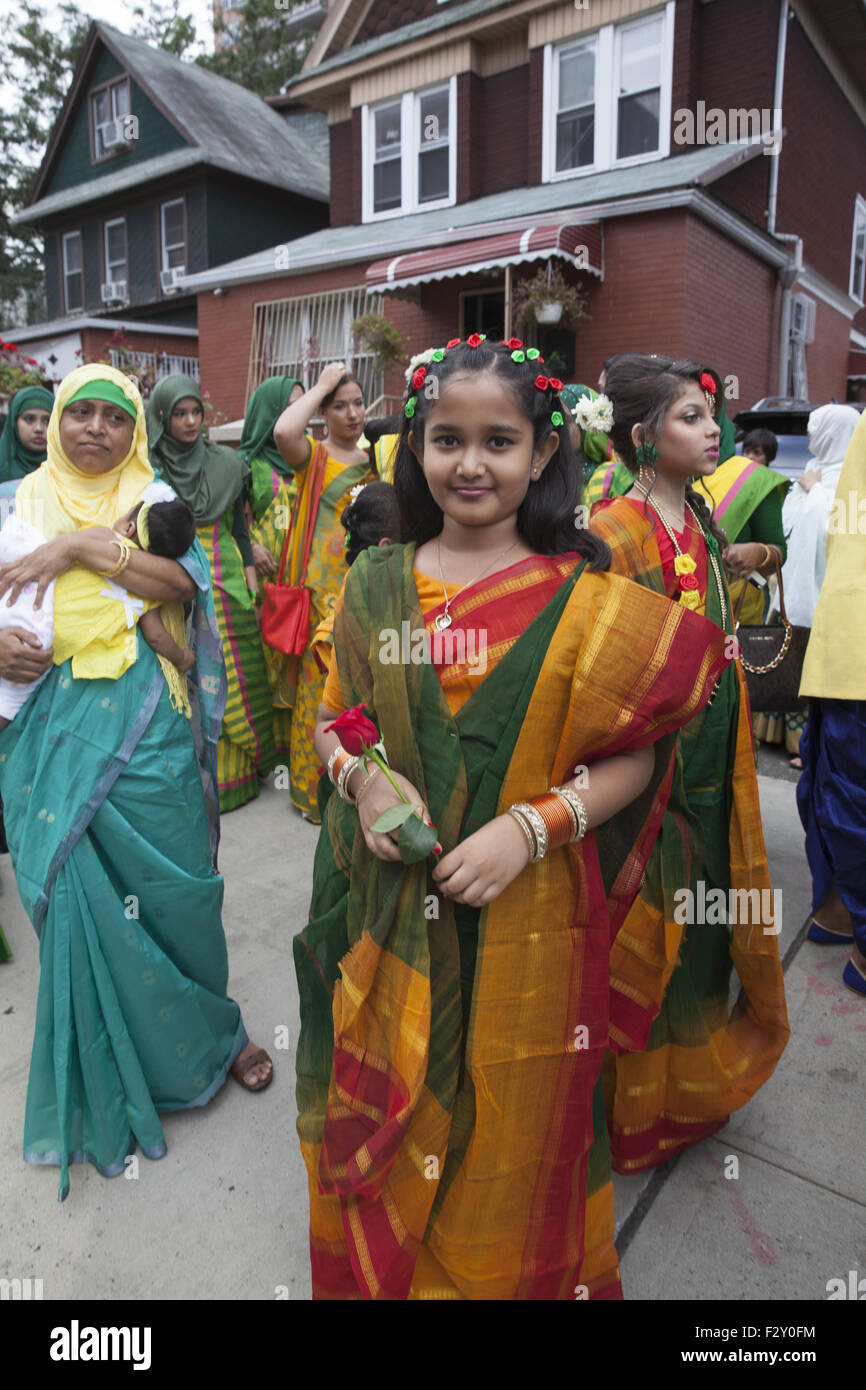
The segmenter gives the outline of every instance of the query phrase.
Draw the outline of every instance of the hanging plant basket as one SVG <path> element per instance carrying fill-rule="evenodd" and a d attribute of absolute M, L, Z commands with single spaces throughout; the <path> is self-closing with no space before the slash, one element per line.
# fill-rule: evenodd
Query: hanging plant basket
<path fill-rule="evenodd" d="M 551 260 L 545 265 L 540 266 L 531 278 L 519 281 L 514 290 L 513 309 L 516 322 L 524 325 L 534 320 L 540 324 L 556 324 L 564 320 L 574 327 L 582 320 L 589 317 L 586 310 L 587 296 L 583 288 L 568 283 L 561 270 Z"/>

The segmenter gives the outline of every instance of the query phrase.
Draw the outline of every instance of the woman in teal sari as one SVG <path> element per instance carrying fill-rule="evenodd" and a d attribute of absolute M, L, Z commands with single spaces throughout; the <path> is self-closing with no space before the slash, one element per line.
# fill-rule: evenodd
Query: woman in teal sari
<path fill-rule="evenodd" d="M 25 1121 L 24 1158 L 31 1163 L 60 1165 L 60 1200 L 69 1192 L 68 1164 L 88 1160 L 105 1176 L 118 1175 L 138 1144 L 147 1157 L 160 1158 L 167 1150 L 158 1113 L 204 1105 L 221 1087 L 230 1071 L 249 1089 L 261 1089 L 273 1073 L 268 1057 L 249 1043 L 238 1005 L 226 995 L 228 967 L 220 915 L 224 885 L 216 870 L 215 749 L 226 691 L 206 560 L 197 543 L 179 563 L 135 549 L 126 555 L 110 525 L 137 503 L 154 474 L 148 462 L 143 405 L 134 385 L 118 371 L 96 364 L 75 370 L 61 385 L 48 431 L 48 459 L 41 469 L 2 493 L 15 496 L 15 513 L 40 528 L 48 543 L 0 571 L 0 595 L 14 597 L 32 580 L 42 589 L 55 577 L 55 630 L 63 625 L 65 596 L 84 570 L 118 575 L 133 593 L 162 604 L 194 601 L 191 643 L 196 659 L 190 684 L 191 721 L 173 708 L 157 656 L 145 642 L 118 679 L 77 677 L 75 656 L 57 667 L 22 628 L 0 633 L 0 675 L 20 683 L 50 673 L 0 736 L 0 780 L 9 846 L 21 898 L 40 939 L 40 979 Z"/>

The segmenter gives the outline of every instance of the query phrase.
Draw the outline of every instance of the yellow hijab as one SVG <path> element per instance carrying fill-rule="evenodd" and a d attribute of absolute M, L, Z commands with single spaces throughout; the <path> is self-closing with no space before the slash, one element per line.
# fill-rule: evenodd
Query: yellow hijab
<path fill-rule="evenodd" d="M 143 403 L 135 384 L 119 370 L 102 364 L 88 364 L 72 371 L 63 381 L 58 390 L 47 431 L 47 458 L 41 467 L 22 480 L 16 492 L 16 515 L 39 530 L 49 540 L 61 534 L 89 526 L 110 526 L 137 503 L 145 486 L 155 478 L 148 459 L 146 426 Z M 107 473 L 93 477 L 78 470 L 65 455 L 60 440 L 60 419 L 67 405 L 79 389 L 91 381 L 108 381 L 119 387 L 137 413 L 130 451 L 121 463 Z"/>
<path fill-rule="evenodd" d="M 15 515 L 40 531 L 49 541 L 61 534 L 92 526 L 110 526 L 139 502 L 144 488 L 155 479 L 150 463 L 143 401 L 134 383 L 119 370 L 100 364 L 89 364 L 73 370 L 60 384 L 48 425 L 46 462 L 20 482 L 15 496 Z M 179 646 L 184 646 L 182 605 L 132 597 L 131 606 L 112 593 L 118 586 L 82 566 L 74 566 L 57 579 L 54 600 L 55 627 L 54 660 L 58 665 L 71 658 L 73 677 L 118 679 L 135 661 L 138 649 L 135 616 L 160 606 L 164 624 Z M 109 472 L 94 476 L 80 472 L 65 455 L 60 440 L 60 417 L 74 395 L 89 382 L 107 381 L 117 385 L 135 410 L 135 425 L 130 449 L 124 460 Z M 176 709 L 190 715 L 186 679 L 166 658 L 158 657 Z"/>
<path fill-rule="evenodd" d="M 804 696 L 844 700 L 866 700 L 866 651 L 860 638 L 866 630 L 866 415 L 864 411 L 851 439 L 845 457 L 830 516 L 826 546 L 826 571 L 814 615 L 810 638 L 804 662 L 800 692 Z"/>

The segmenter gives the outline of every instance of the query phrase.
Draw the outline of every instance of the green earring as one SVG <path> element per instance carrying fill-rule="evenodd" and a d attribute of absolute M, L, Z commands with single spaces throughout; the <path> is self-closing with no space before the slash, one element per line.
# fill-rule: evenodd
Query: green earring
<path fill-rule="evenodd" d="M 644 445 L 642 444 L 636 447 L 636 460 L 639 466 L 645 466 L 654 467 L 658 457 L 658 449 L 653 445 Z"/>

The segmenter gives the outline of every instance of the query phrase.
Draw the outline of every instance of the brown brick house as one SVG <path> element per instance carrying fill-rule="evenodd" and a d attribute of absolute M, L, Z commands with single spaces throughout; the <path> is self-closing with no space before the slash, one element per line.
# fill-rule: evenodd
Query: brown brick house
<path fill-rule="evenodd" d="M 637 348 L 699 357 L 719 367 L 740 406 L 777 393 L 844 399 L 851 379 L 866 371 L 866 152 L 862 74 L 866 67 L 866 17 L 858 0 L 780 3 L 775 0 L 429 0 L 334 0 L 302 72 L 272 104 L 285 112 L 304 106 L 327 114 L 330 134 L 330 227 L 187 278 L 185 288 L 197 291 L 203 378 L 222 410 L 240 415 L 251 390 L 270 372 L 311 376 L 322 360 L 352 352 L 350 325 L 357 312 L 382 311 L 400 328 L 410 353 L 472 329 L 506 332 L 514 327 L 510 301 L 516 281 L 553 257 L 568 278 L 586 287 L 590 317 L 576 328 L 529 326 L 523 335 L 566 358 L 569 379 L 594 381 L 606 356 Z M 370 396 L 400 391 L 399 373 L 384 381 L 364 362 Z"/>

